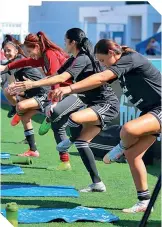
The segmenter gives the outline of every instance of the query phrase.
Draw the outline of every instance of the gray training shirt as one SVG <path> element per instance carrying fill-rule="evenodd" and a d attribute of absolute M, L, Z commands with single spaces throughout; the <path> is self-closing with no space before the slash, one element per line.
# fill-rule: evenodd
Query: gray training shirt
<path fill-rule="evenodd" d="M 110 70 L 115 74 L 116 74 L 119 80 L 120 85 L 123 90 L 123 92 L 130 101 L 142 111 L 148 111 L 157 106 L 161 106 L 161 74 L 159 70 L 154 67 L 154 66 L 147 58 L 136 52 L 128 52 L 130 53 L 126 53 L 122 54 L 121 58 L 117 61 L 117 63 L 113 65 L 108 68 Z"/>

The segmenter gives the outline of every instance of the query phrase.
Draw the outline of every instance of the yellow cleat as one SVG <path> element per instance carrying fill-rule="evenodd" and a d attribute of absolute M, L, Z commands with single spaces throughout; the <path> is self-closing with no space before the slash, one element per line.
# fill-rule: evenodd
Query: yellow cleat
<path fill-rule="evenodd" d="M 72 170 L 71 165 L 69 161 L 67 162 L 61 162 L 56 169 L 57 170 L 64 171 L 71 170 L 71 168 Z"/>

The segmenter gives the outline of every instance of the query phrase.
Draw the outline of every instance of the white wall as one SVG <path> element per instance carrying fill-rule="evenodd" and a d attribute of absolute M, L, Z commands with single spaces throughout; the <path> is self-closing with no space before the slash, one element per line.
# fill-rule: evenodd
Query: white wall
<path fill-rule="evenodd" d="M 15 34 L 20 35 L 20 40 L 23 41 L 24 37 L 28 32 L 29 14 L 29 5 L 39 5 L 41 4 L 41 0 L 13 0 L 15 1 L 9 0 L 1 0 L 0 3 L 0 31 L 2 35 L 1 36 L 4 34 Z"/>
<path fill-rule="evenodd" d="M 145 5 L 137 4 L 135 5 L 125 5 L 110 7 L 112 6 L 102 7 L 81 7 L 79 13 L 80 17 L 79 15 L 80 22 L 84 22 L 84 17 L 88 17 L 89 16 L 91 17 L 96 16 L 97 18 L 97 22 L 103 24 L 118 23 L 125 24 L 126 26 L 126 44 L 128 45 L 132 45 L 132 43 L 131 39 L 143 40 L 144 40 L 153 35 L 153 23 L 160 23 L 161 21 L 161 15 L 150 5 Z M 103 31 L 104 26 L 98 25 L 99 29 L 98 27 L 97 33 L 98 31 L 97 37 L 99 37 L 100 30 L 101 31 Z M 102 13 L 103 10 L 107 10 L 109 12 Z M 141 24 L 139 21 L 139 17 L 137 16 L 141 16 Z M 140 30 L 142 31 L 140 35 Z M 134 17 L 134 19 L 132 18 L 130 17 Z"/>

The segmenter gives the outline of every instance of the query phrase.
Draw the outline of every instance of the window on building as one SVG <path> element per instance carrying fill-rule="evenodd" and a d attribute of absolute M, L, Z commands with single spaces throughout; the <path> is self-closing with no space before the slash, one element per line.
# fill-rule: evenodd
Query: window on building
<path fill-rule="evenodd" d="M 133 4 L 151 4 L 147 1 L 126 1 L 127 6 L 128 5 Z"/>

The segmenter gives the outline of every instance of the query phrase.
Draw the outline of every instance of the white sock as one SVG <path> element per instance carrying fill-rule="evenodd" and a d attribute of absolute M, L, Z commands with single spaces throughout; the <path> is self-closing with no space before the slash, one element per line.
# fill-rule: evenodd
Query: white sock
<path fill-rule="evenodd" d="M 123 141 L 121 139 L 119 145 L 119 146 L 122 150 L 126 150 L 127 148 L 123 145 Z"/>

